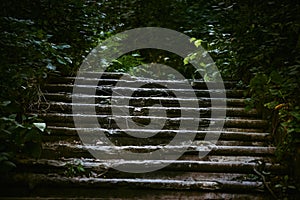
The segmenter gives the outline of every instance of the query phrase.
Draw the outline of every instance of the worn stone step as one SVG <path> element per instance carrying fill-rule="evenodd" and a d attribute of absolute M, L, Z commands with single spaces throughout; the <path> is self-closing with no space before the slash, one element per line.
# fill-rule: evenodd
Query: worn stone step
<path fill-rule="evenodd" d="M 80 173 L 74 175 L 79 176 L 103 178 L 127 178 L 150 179 L 162 179 L 185 180 L 211 180 L 216 181 L 220 180 L 233 181 L 257 181 L 261 178 L 253 171 L 248 173 L 241 173 L 203 172 L 183 171 L 177 170 L 169 171 L 164 169 L 156 171 L 149 173 L 130 173 L 120 172 L 112 168 L 97 167 L 97 161 L 93 159 L 86 159 L 63 158 L 65 159 L 53 160 L 42 159 L 36 160 L 22 160 L 18 162 L 21 171 L 25 173 L 30 173 L 34 172 L 42 174 L 42 173 L 46 174 L 50 172 L 53 174 L 66 175 L 67 170 L 72 166 L 75 167 L 80 166 L 85 170 Z M 256 161 L 268 163 L 261 159 Z M 255 163 L 255 160 L 249 162 Z"/>
<path fill-rule="evenodd" d="M 117 133 L 113 134 L 104 132 L 105 136 L 114 144 L 120 146 L 137 145 L 141 146 L 146 145 L 153 145 L 166 144 L 170 143 L 171 139 L 175 137 L 178 133 L 169 131 L 164 133 L 160 132 L 153 136 L 148 138 L 137 138 L 130 136 L 127 132 L 121 133 Z M 269 135 L 268 133 L 260 134 L 252 134 L 250 138 L 248 133 L 244 133 L 245 135 L 244 137 L 243 133 L 233 133 L 232 135 L 228 135 L 232 132 L 227 132 L 223 131 L 220 135 L 216 145 L 227 146 L 268 146 L 270 143 L 268 139 Z M 80 137 L 77 134 L 77 132 L 72 133 L 60 134 L 51 132 L 48 134 L 43 136 L 43 142 L 58 142 L 62 141 L 69 142 L 77 142 L 81 141 Z M 208 134 L 204 132 L 199 132 L 195 134 L 194 141 L 204 141 L 204 137 Z M 88 140 L 88 133 L 83 136 Z M 59 129 L 63 131 L 65 129 Z M 93 134 L 90 140 L 92 140 Z M 184 133 L 179 133 L 180 134 Z"/>
<path fill-rule="evenodd" d="M 185 160 L 144 160 L 128 161 L 121 159 L 102 160 L 90 158 L 65 158 L 61 159 L 57 159 L 19 160 L 17 164 L 23 172 L 28 172 L 35 171 L 39 173 L 57 173 L 62 172 L 72 166 L 80 166 L 88 171 L 93 171 L 101 177 L 104 172 L 110 172 L 112 176 L 119 176 L 114 173 L 121 173 L 119 177 L 136 177 L 136 174 L 145 175 L 145 173 L 136 173 L 120 172 L 112 167 L 125 166 L 131 167 L 137 166 L 145 168 L 164 165 L 165 167 L 157 171 L 147 174 L 147 178 L 152 177 L 152 173 L 169 173 L 171 172 L 180 175 L 185 172 L 210 173 L 223 173 L 253 174 L 255 169 L 263 170 L 266 172 L 270 172 L 274 174 L 284 174 L 287 172 L 287 168 L 281 165 L 267 162 L 263 163 L 263 159 L 258 160 L 254 160 L 251 162 L 245 162 L 229 161 L 225 162 L 221 161 Z M 109 176 L 111 175 L 107 174 L 105 175 Z"/>
<path fill-rule="evenodd" d="M 31 160 L 19 160 L 18 164 L 20 167 L 20 172 L 29 173 L 35 172 L 41 174 L 48 174 L 49 172 L 53 172 L 50 174 L 66 175 L 67 170 L 71 166 L 75 167 L 80 166 L 85 170 L 80 173 L 76 174 L 76 176 L 111 178 L 124 178 L 153 179 L 157 179 L 190 180 L 208 180 L 219 181 L 217 180 L 236 181 L 240 180 L 247 181 L 258 181 L 260 178 L 254 171 L 249 173 L 226 173 L 218 172 L 220 173 L 210 172 L 201 172 L 185 171 L 187 172 L 179 171 L 175 171 L 160 170 L 149 173 L 132 173 L 120 172 L 112 168 L 98 168 L 92 163 L 97 161 L 93 159 L 88 159 L 86 158 L 81 160 L 72 158 L 62 158 L 64 159 L 52 160 L 45 159 Z"/>
<path fill-rule="evenodd" d="M 121 78 L 126 80 L 135 79 L 150 79 L 147 77 L 142 77 L 131 75 L 127 73 L 121 72 L 99 72 L 87 71 L 85 72 L 81 71 L 81 72 L 76 74 L 73 76 L 66 76 L 59 74 L 50 74 L 50 75 L 47 79 L 51 82 L 56 81 L 60 82 L 60 80 L 65 79 L 72 79 L 76 77 L 78 78 L 89 79 L 119 79 Z M 237 82 L 237 80 L 229 80 L 225 79 L 222 81 L 227 82 L 225 81 L 233 82 Z M 180 81 L 183 80 L 188 80 L 190 79 L 183 78 L 181 79 L 175 79 Z M 163 79 L 166 77 L 163 77 L 158 80 L 170 80 L 169 78 L 167 79 Z M 196 80 L 203 81 L 203 79 L 202 79 L 198 79 Z"/>
<path fill-rule="evenodd" d="M 114 96 L 114 99 L 127 99 L 132 100 L 132 106 L 140 106 L 139 101 L 143 101 L 147 103 L 143 105 L 150 105 L 158 104 L 164 101 L 165 105 L 178 105 L 178 101 L 185 103 L 183 104 L 194 103 L 198 103 L 199 107 L 211 107 L 211 101 L 213 100 L 217 104 L 221 104 L 226 103 L 228 107 L 244 107 L 246 103 L 246 100 L 242 98 L 228 98 L 224 99 L 220 98 L 204 98 L 202 97 L 197 99 L 191 98 L 181 98 L 157 97 L 128 97 L 124 96 L 120 97 L 118 96 Z M 62 93 L 44 93 L 44 95 L 45 99 L 49 101 L 64 102 L 71 103 L 72 101 L 72 96 L 76 97 L 79 101 L 83 101 L 86 99 L 94 99 L 95 103 L 98 104 L 109 104 L 111 100 L 111 96 L 85 95 L 73 95 L 70 93 L 60 92 Z"/>
<path fill-rule="evenodd" d="M 57 141 L 61 140 L 70 141 L 76 141 L 80 140 L 77 132 L 79 129 L 82 133 L 86 132 L 86 137 L 90 134 L 92 139 L 94 137 L 93 133 L 98 133 L 99 131 L 104 132 L 106 136 L 110 138 L 110 140 L 116 144 L 124 145 L 131 144 L 147 145 L 148 144 L 168 144 L 171 138 L 173 138 L 178 134 L 186 134 L 186 131 L 174 130 L 142 130 L 140 131 L 156 133 L 155 136 L 148 138 L 134 138 L 128 135 L 131 131 L 136 132 L 136 130 L 129 130 L 131 129 L 123 130 L 108 130 L 100 128 L 76 128 L 56 126 L 48 126 L 47 130 L 51 133 L 43 136 L 44 141 Z M 243 133 L 243 130 L 237 129 L 231 129 L 227 130 L 225 129 L 220 133 L 219 141 L 228 141 L 239 143 L 244 143 L 249 145 L 250 143 L 257 144 L 262 144 L 258 142 L 262 142 L 264 144 L 268 143 L 270 137 L 270 133 L 258 132 L 248 132 L 247 128 Z M 207 134 L 219 134 L 218 132 L 203 130 L 197 131 L 189 131 L 195 135 L 195 139 L 199 140 L 203 140 Z M 65 123 L 61 125 L 66 125 Z M 253 129 L 249 131 L 254 131 Z"/>
<path fill-rule="evenodd" d="M 148 83 L 155 84 L 165 86 L 176 86 L 178 87 L 186 85 L 190 85 L 195 89 L 207 89 L 207 85 L 208 85 L 212 88 L 219 88 L 221 83 L 215 82 L 206 82 L 202 80 L 194 80 L 190 79 L 182 80 L 165 80 L 149 79 L 134 77 L 128 77 L 124 79 L 102 78 L 79 77 L 78 77 L 49 77 L 47 81 L 48 83 L 55 84 L 69 84 L 73 85 L 75 80 L 80 80 L 81 83 L 85 83 L 87 85 L 91 85 L 97 83 L 97 85 L 109 85 L 114 86 L 117 84 L 124 85 L 128 85 L 132 83 L 140 85 L 150 84 Z M 223 81 L 223 84 L 227 90 L 228 89 L 237 88 L 237 82 L 235 81 Z"/>
<path fill-rule="evenodd" d="M 64 133 L 60 131 L 60 127 L 65 128 L 66 131 L 72 130 L 77 127 L 75 127 L 74 123 L 70 122 L 71 123 L 63 122 L 54 122 L 49 121 L 47 124 L 48 129 L 46 130 L 56 129 L 53 131 L 57 130 L 61 133 L 63 134 Z M 250 133 L 265 133 L 268 132 L 263 130 L 265 129 L 260 128 L 233 128 L 223 127 L 222 132 L 231 132 Z M 86 124 L 81 124 L 80 128 L 93 131 L 94 128 L 107 132 L 111 134 L 119 133 L 123 133 L 122 132 L 119 128 L 113 129 L 115 128 L 106 128 L 104 125 L 101 129 L 97 124 L 93 127 L 90 123 Z M 160 130 L 155 129 L 149 130 L 145 130 L 141 129 L 141 131 L 148 131 L 161 132 L 159 131 L 166 132 L 177 132 L 178 128 L 176 129 L 158 129 Z M 207 127 L 199 127 L 197 131 L 208 131 Z M 220 129 L 211 127 L 209 131 L 220 131 Z M 121 130 L 130 131 L 138 131 L 135 129 L 123 129 Z M 181 130 L 181 132 L 184 131 L 185 130 Z M 171 137 L 173 136 L 175 135 L 171 135 Z"/>
<path fill-rule="evenodd" d="M 170 143 L 171 139 L 164 136 L 165 137 L 158 137 L 160 136 L 143 139 L 139 139 L 128 136 L 120 136 L 122 137 L 108 135 L 107 136 L 112 143 L 119 146 L 137 145 L 141 146 L 146 145 L 151 145 L 166 144 Z M 243 141 L 241 138 L 233 140 L 226 140 L 225 141 L 224 136 L 221 135 L 221 136 L 217 142 L 216 145 L 225 146 L 266 146 L 270 145 L 270 141 L 266 138 L 258 138 L 262 140 L 251 140 L 246 137 L 245 137 Z M 81 141 L 80 137 L 77 135 L 71 136 L 73 135 L 57 135 L 49 134 L 43 136 L 43 142 L 51 142 L 53 143 L 62 141 L 69 142 L 77 142 Z M 201 139 L 195 139 L 195 141 L 202 141 L 204 138 L 204 134 Z M 201 136 L 196 136 L 196 138 L 198 137 L 199 138 Z M 87 138 L 86 135 L 85 138 Z"/>
<path fill-rule="evenodd" d="M 73 123 L 73 117 L 77 117 L 82 122 L 80 123 L 85 124 L 93 123 L 94 120 L 93 119 L 97 118 L 98 122 L 102 126 L 106 128 L 119 128 L 115 123 L 115 119 L 120 120 L 118 124 L 126 127 L 132 123 L 136 124 L 137 122 L 141 126 L 146 125 L 150 123 L 159 126 L 163 125 L 167 128 L 178 127 L 180 123 L 187 122 L 185 123 L 191 122 L 192 124 L 197 123 L 201 126 L 205 127 L 209 125 L 216 126 L 224 121 L 224 127 L 235 128 L 265 128 L 269 123 L 265 120 L 245 119 L 225 118 L 227 119 L 212 118 L 214 119 L 208 118 L 202 118 L 180 117 L 176 117 L 170 118 L 172 117 L 140 116 L 126 116 L 117 115 L 119 116 L 113 115 L 115 116 L 107 115 L 91 115 L 85 114 L 79 115 L 73 114 L 51 113 L 44 114 L 39 114 L 39 116 L 47 122 Z M 163 120 L 164 124 L 161 124 Z M 92 125 L 89 127 L 93 127 L 93 124 Z"/>
<path fill-rule="evenodd" d="M 107 135 L 119 137 L 124 137 L 129 133 L 138 131 L 148 133 L 155 133 L 155 137 L 168 138 L 173 138 L 177 134 L 185 134 L 190 133 L 195 134 L 197 139 L 203 139 L 206 134 L 220 134 L 220 137 L 229 140 L 235 139 L 238 140 L 264 141 L 265 139 L 269 139 L 270 134 L 263 132 L 253 132 L 256 130 L 242 129 L 223 129 L 220 133 L 219 130 L 214 130 L 200 129 L 196 131 L 190 130 L 152 130 L 148 130 L 140 129 L 142 130 L 130 129 L 117 129 L 95 128 L 77 128 L 73 127 L 53 126 L 49 126 L 46 128 L 50 131 L 51 135 L 61 135 L 72 136 L 77 135 L 77 131 L 80 131 L 82 133 L 91 134 L 96 133 L 100 131 L 106 133 Z M 67 125 L 66 123 L 61 125 Z"/>
<path fill-rule="evenodd" d="M 186 154 L 197 155 L 200 153 L 204 153 L 209 152 L 209 155 L 236 156 L 273 156 L 275 151 L 275 147 L 253 146 L 222 146 L 211 144 L 208 142 L 198 141 L 194 141 L 192 145 L 168 145 L 148 145 L 138 146 L 134 145 L 126 146 L 111 146 L 92 144 L 88 144 L 82 145 L 82 144 L 62 142 L 54 143 L 45 143 L 43 146 L 45 156 L 46 155 L 50 155 L 54 158 L 59 158 L 60 156 L 67 157 L 91 157 L 90 150 L 98 154 L 109 155 L 108 157 L 116 159 L 119 157 L 121 152 L 144 153 L 149 153 L 158 150 L 162 151 L 162 155 L 168 155 L 166 156 L 177 154 L 181 152 L 186 152 Z M 166 159 L 170 159 L 167 156 Z"/>
<path fill-rule="evenodd" d="M 265 156 L 267 155 L 252 155 L 254 156 L 248 155 L 221 155 L 223 154 L 217 155 L 217 153 L 213 152 L 204 157 L 199 157 L 198 152 L 186 152 L 176 160 L 185 161 L 198 161 L 218 163 L 240 163 L 241 165 L 245 163 L 258 162 L 267 163 L 271 163 L 275 160 L 273 155 Z M 64 159 L 73 158 L 81 159 L 83 158 L 88 159 L 92 159 L 94 158 L 89 152 L 78 149 L 62 147 L 58 148 L 50 147 L 46 147 L 43 151 L 41 158 L 46 159 L 57 159 L 66 158 Z M 105 157 L 104 154 L 102 159 L 108 159 L 102 162 L 111 162 L 108 160 L 114 159 L 118 159 L 123 160 L 116 155 L 112 153 L 109 157 Z M 96 153 L 104 153 L 99 151 Z M 149 163 L 146 165 L 152 165 Z M 165 160 L 170 160 L 169 158 Z M 155 162 L 157 161 L 152 161 Z"/>
<path fill-rule="evenodd" d="M 124 109 L 129 110 L 130 113 L 142 115 L 148 115 L 150 110 L 154 112 L 157 112 L 162 110 L 166 112 L 167 116 L 173 117 L 176 116 L 180 116 L 181 110 L 190 110 L 199 113 L 201 117 L 206 116 L 211 116 L 212 110 L 213 110 L 215 114 L 221 113 L 226 113 L 226 116 L 231 117 L 249 117 L 247 118 L 256 117 L 256 119 L 259 115 L 256 109 L 247 110 L 244 108 L 217 108 L 219 107 L 213 108 L 209 107 L 203 108 L 195 108 L 183 107 L 185 108 L 177 107 L 165 107 L 161 106 L 161 107 L 150 106 L 146 107 L 128 106 L 113 105 L 89 104 L 79 104 L 60 102 L 50 102 L 46 103 L 44 102 L 40 104 L 40 109 L 45 110 L 49 110 L 49 112 L 58 113 L 73 113 L 72 106 L 76 106 L 77 112 L 80 112 L 81 108 L 83 113 L 86 113 L 87 110 L 91 110 L 91 108 L 95 108 L 96 113 L 107 114 L 111 114 L 112 109 Z"/>
<path fill-rule="evenodd" d="M 82 187 L 87 187 L 91 189 L 96 189 L 96 187 L 99 192 L 102 189 L 120 187 L 141 189 L 170 190 L 186 190 L 209 191 L 237 191 L 242 190 L 245 192 L 262 192 L 263 187 L 263 183 L 259 182 L 242 181 L 209 181 L 181 180 L 174 180 L 152 179 L 137 179 L 97 178 L 70 178 L 59 176 L 49 176 L 42 174 L 18 174 L 9 178 L 12 179 L 7 181 L 7 184 L 15 183 L 15 186 L 21 185 L 23 186 L 29 183 L 34 182 L 35 188 L 44 187 L 48 188 L 55 187 L 60 189 L 79 186 Z"/>
<path fill-rule="evenodd" d="M 146 88 L 124 87 L 113 87 L 113 91 L 116 93 L 128 94 L 132 94 L 134 93 L 139 96 L 145 97 L 150 96 L 165 96 L 163 97 L 173 96 L 175 91 L 177 96 L 181 97 L 185 97 L 195 95 L 198 97 L 209 97 L 211 96 L 216 97 L 220 96 L 222 99 L 226 94 L 226 97 L 231 98 L 244 97 L 244 90 L 236 90 L 228 89 L 225 91 L 221 89 L 208 90 L 202 89 L 184 89 L 154 88 Z M 108 95 L 112 95 L 112 87 L 108 86 L 102 86 L 80 85 L 76 85 L 76 90 L 82 92 L 79 94 L 85 94 Z M 44 91 L 52 93 L 60 92 L 73 93 L 73 85 L 67 84 L 46 84 L 43 89 Z"/>

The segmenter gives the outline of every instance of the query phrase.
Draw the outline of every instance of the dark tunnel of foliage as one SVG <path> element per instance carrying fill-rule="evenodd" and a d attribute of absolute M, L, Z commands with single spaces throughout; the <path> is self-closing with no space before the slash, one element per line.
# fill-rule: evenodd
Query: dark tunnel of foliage
<path fill-rule="evenodd" d="M 172 29 L 196 38 L 201 39 L 203 47 L 210 53 L 222 74 L 223 78 L 238 80 L 244 85 L 251 96 L 249 100 L 249 107 L 255 107 L 264 111 L 265 117 L 271 121 L 274 135 L 274 141 L 279 146 L 277 154 L 281 161 L 284 157 L 289 163 L 293 158 L 295 144 L 299 144 L 300 124 L 299 85 L 300 65 L 300 5 L 295 1 L 231 0 L 221 1 L 215 0 L 209 1 L 197 0 L 157 0 L 147 1 L 137 0 L 115 1 L 71 0 L 67 1 L 55 0 L 12 0 L 2 2 L 0 8 L 0 53 L 1 57 L 0 62 L 0 110 L 1 114 L 0 123 L 0 171 L 4 172 L 15 167 L 13 160 L 17 156 L 28 156 L 39 157 L 41 150 L 41 140 L 42 134 L 47 134 L 44 123 L 35 116 L 28 115 L 32 106 L 37 106 L 42 99 L 40 87 L 50 73 L 59 72 L 63 74 L 74 74 L 87 54 L 102 40 L 113 34 L 129 29 L 140 27 L 162 27 Z M 165 64 L 176 65 L 179 71 L 183 72 L 192 78 L 194 71 L 188 70 L 183 63 L 183 59 L 170 55 L 166 52 L 143 51 L 137 56 L 128 55 L 120 59 L 118 63 L 112 66 L 110 70 L 123 71 L 129 71 L 132 66 L 145 62 L 161 62 Z"/>

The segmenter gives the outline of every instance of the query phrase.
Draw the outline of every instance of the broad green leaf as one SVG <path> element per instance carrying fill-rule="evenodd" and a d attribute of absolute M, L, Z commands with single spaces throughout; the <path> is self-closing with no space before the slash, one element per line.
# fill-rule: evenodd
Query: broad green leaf
<path fill-rule="evenodd" d="M 44 131 L 46 128 L 46 123 L 33 123 L 33 125 L 43 132 L 44 132 Z"/>

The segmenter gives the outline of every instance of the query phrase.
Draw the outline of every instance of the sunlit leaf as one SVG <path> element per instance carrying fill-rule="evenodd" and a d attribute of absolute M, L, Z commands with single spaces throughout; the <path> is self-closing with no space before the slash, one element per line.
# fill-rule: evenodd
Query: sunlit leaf
<path fill-rule="evenodd" d="M 44 131 L 46 128 L 46 123 L 33 123 L 34 126 L 43 132 L 44 132 Z"/>
<path fill-rule="evenodd" d="M 12 102 L 10 101 L 5 101 L 1 102 L 0 106 L 4 106 L 4 107 L 10 104 Z"/>
<path fill-rule="evenodd" d="M 194 42 L 194 43 L 196 47 L 202 46 L 201 45 L 202 41 L 203 40 L 199 39 Z"/>
<path fill-rule="evenodd" d="M 65 60 L 71 64 L 72 64 L 72 60 L 68 57 L 64 57 Z"/>
<path fill-rule="evenodd" d="M 60 58 L 57 58 L 57 60 L 60 64 L 65 65 L 67 64 L 65 61 Z"/>
<path fill-rule="evenodd" d="M 186 57 L 186 59 L 185 57 L 183 61 L 184 65 L 190 64 L 189 63 L 190 58 L 188 57 Z"/>
<path fill-rule="evenodd" d="M 47 69 L 55 71 L 53 70 L 56 70 L 56 67 L 50 63 L 48 63 L 47 68 Z"/>

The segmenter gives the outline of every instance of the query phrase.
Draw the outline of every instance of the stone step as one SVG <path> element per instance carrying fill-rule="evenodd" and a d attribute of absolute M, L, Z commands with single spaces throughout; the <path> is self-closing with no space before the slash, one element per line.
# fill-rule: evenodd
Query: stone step
<path fill-rule="evenodd" d="M 128 77 L 124 79 L 108 78 L 101 78 L 79 77 L 49 77 L 48 79 L 48 83 L 55 84 L 69 84 L 73 85 L 75 80 L 80 80 L 81 83 L 85 83 L 87 85 L 91 85 L 97 83 L 99 83 L 95 85 L 109 85 L 114 86 L 117 84 L 123 85 L 127 85 L 132 83 L 140 85 L 150 84 L 148 83 L 155 84 L 165 86 L 175 86 L 179 87 L 181 86 L 190 85 L 195 89 L 207 89 L 207 85 L 208 85 L 212 88 L 219 88 L 221 83 L 215 82 L 206 82 L 202 80 L 194 80 L 190 79 L 184 80 L 167 80 L 147 79 L 143 79 L 135 77 Z M 223 84 L 227 90 L 228 89 L 238 88 L 237 83 L 236 81 L 224 81 Z"/>
<path fill-rule="evenodd" d="M 100 129 L 98 125 L 93 126 L 90 124 L 81 124 L 81 127 L 78 129 L 86 129 L 86 131 L 95 131 L 98 129 L 99 131 L 103 131 L 115 135 L 113 134 L 118 134 L 119 136 L 122 132 L 123 133 L 119 128 L 113 129 L 115 128 L 107 128 L 103 125 L 102 129 L 101 127 Z M 77 131 L 73 128 L 76 128 L 74 124 L 74 123 L 57 122 L 53 122 L 49 121 L 51 122 L 47 122 L 47 127 L 49 127 L 48 131 L 49 130 L 54 129 L 54 133 L 57 129 L 61 134 L 60 127 L 65 128 L 67 128 L 65 130 L 69 133 L 68 131 L 73 131 L 71 130 Z M 229 128 L 223 127 L 222 131 L 220 132 L 226 132 L 249 133 L 267 133 L 267 132 L 260 128 Z M 171 134 L 179 132 L 186 132 L 183 130 L 178 131 L 178 127 L 177 129 L 158 129 L 160 130 L 154 129 L 148 130 L 144 129 L 140 129 L 140 130 L 126 128 L 121 130 L 125 130 L 124 132 L 132 131 L 133 132 L 141 131 L 142 132 L 149 132 L 147 131 L 159 133 L 161 132 Z M 208 132 L 208 131 L 207 127 L 200 127 L 195 131 L 200 131 L 199 133 L 203 134 L 204 132 Z M 209 131 L 220 131 L 219 128 L 215 128 L 215 130 L 212 126 Z M 187 130 L 187 132 L 194 131 L 192 130 Z M 172 137 L 175 135 L 166 135 Z"/>
<path fill-rule="evenodd" d="M 85 114 L 79 115 L 73 114 L 51 113 L 44 114 L 39 114 L 39 116 L 47 122 L 72 123 L 73 123 L 73 116 L 80 120 L 81 124 L 90 124 L 89 128 L 90 127 L 96 127 L 93 124 L 94 120 L 93 119 L 97 118 L 98 122 L 102 127 L 109 128 L 118 128 L 114 120 L 119 120 L 118 125 L 126 126 L 137 123 L 141 126 L 146 125 L 150 123 L 159 126 L 163 125 L 162 122 L 165 122 L 164 127 L 169 129 L 173 127 L 179 127 L 180 122 L 191 123 L 191 124 L 198 123 L 200 127 L 205 127 L 210 124 L 213 126 L 218 126 L 218 124 L 224 121 L 224 127 L 233 128 L 263 128 L 267 127 L 268 123 L 266 120 L 245 119 L 233 118 L 220 119 L 218 118 L 210 119 L 212 118 L 202 118 L 180 117 L 172 117 L 140 116 L 125 116 L 117 115 L 119 116 L 103 115 L 93 115 Z"/>
<path fill-rule="evenodd" d="M 51 172 L 60 174 L 71 166 L 75 167 L 80 166 L 88 172 L 93 171 L 99 177 L 104 176 L 103 172 L 106 172 L 105 177 L 140 178 L 144 177 L 147 178 L 153 177 L 160 178 L 155 176 L 156 172 L 158 174 L 171 173 L 179 175 L 190 172 L 199 173 L 227 173 L 225 180 L 231 180 L 235 177 L 230 178 L 229 174 L 233 173 L 236 174 L 253 174 L 255 169 L 263 170 L 268 173 L 270 172 L 277 175 L 284 174 L 287 172 L 287 168 L 281 165 L 268 162 L 263 163 L 264 159 L 243 162 L 235 161 L 214 161 L 192 160 L 136 160 L 128 161 L 121 159 L 102 160 L 90 158 L 63 158 L 61 159 L 46 159 L 32 160 L 28 159 L 24 160 L 19 160 L 17 164 L 24 173 L 34 171 L 38 173 L 46 173 Z M 117 167 L 124 166 L 132 167 L 136 166 L 148 168 L 163 165 L 167 166 L 162 169 L 149 173 L 135 173 L 123 172 L 113 169 Z M 83 173 L 77 175 L 80 176 L 86 175 Z"/>
<path fill-rule="evenodd" d="M 201 108 L 195 108 L 183 107 L 185 108 L 177 107 L 158 107 L 152 106 L 144 107 L 130 106 L 110 105 L 88 104 L 79 104 L 59 102 L 50 102 L 46 103 L 44 102 L 40 104 L 40 109 L 45 110 L 49 110 L 49 112 L 58 113 L 68 113 L 68 114 L 72 113 L 72 106 L 76 106 L 76 109 L 78 113 L 81 109 L 84 114 L 87 110 L 91 110 L 91 108 L 95 108 L 96 113 L 106 114 L 110 114 L 112 109 L 124 109 L 128 110 L 132 113 L 135 113 L 141 115 L 148 115 L 149 111 L 157 112 L 163 110 L 168 116 L 172 117 L 176 116 L 180 116 L 181 110 L 190 110 L 199 113 L 201 117 L 207 116 L 205 117 L 211 116 L 212 110 L 217 114 L 218 112 L 223 113 L 225 112 L 227 117 L 238 117 L 257 118 L 259 115 L 256 109 L 246 110 L 243 108 L 217 108 L 219 107 L 213 108 L 209 107 Z"/>
<path fill-rule="evenodd" d="M 166 134 L 159 133 L 156 135 L 149 138 L 138 138 L 132 137 L 125 132 L 120 134 L 118 133 L 113 135 L 104 132 L 105 136 L 114 144 L 118 146 L 138 145 L 139 146 L 148 145 L 152 145 L 167 144 L 171 141 L 170 137 L 171 137 L 171 133 L 166 133 L 170 136 L 167 138 Z M 270 134 L 251 135 L 250 138 L 248 133 L 237 135 L 239 134 L 235 134 L 229 135 L 230 133 L 222 132 L 216 144 L 222 146 L 266 146 L 270 145 L 268 138 Z M 53 143 L 62 141 L 69 142 L 80 142 L 81 140 L 77 133 L 78 132 L 70 133 L 59 133 L 51 132 L 48 134 L 43 136 L 43 141 L 46 142 L 53 142 Z M 206 134 L 204 133 L 199 133 L 195 135 L 194 141 L 203 141 Z M 84 135 L 86 139 L 92 140 L 92 135 L 90 139 L 88 134 Z M 176 133 L 173 133 L 173 137 L 175 137 Z"/>
<path fill-rule="evenodd" d="M 175 180 L 153 179 L 142 179 L 102 178 L 68 178 L 56 175 L 57 176 L 49 176 L 42 174 L 24 174 L 20 175 L 18 174 L 11 177 L 6 181 L 6 185 L 10 186 L 13 185 L 18 188 L 18 186 L 28 187 L 28 183 L 34 183 L 32 190 L 41 190 L 43 188 L 55 188 L 62 191 L 70 189 L 74 192 L 79 189 L 89 189 L 93 194 L 97 190 L 99 196 L 102 196 L 102 191 L 114 189 L 116 188 L 129 190 L 134 189 L 140 192 L 146 189 L 153 192 L 162 190 L 183 191 L 212 192 L 210 191 L 219 192 L 223 191 L 230 192 L 237 192 L 242 191 L 246 193 L 250 192 L 263 193 L 263 182 L 239 181 L 234 181 L 194 180 Z M 110 196 L 115 196 L 111 194 Z"/>
<path fill-rule="evenodd" d="M 147 105 L 151 106 L 155 104 L 160 104 L 162 101 L 167 107 L 167 105 L 171 106 L 178 105 L 178 101 L 179 101 L 185 104 L 194 103 L 198 103 L 199 107 L 211 107 L 211 101 L 217 102 L 215 104 L 223 105 L 224 102 L 229 107 L 244 107 L 246 103 L 246 99 L 240 98 L 229 98 L 225 99 L 219 98 L 210 98 L 202 97 L 197 99 L 191 98 L 187 98 L 153 97 L 140 97 L 114 96 L 114 99 L 127 100 L 131 100 L 131 106 L 140 106 L 141 101 L 145 107 Z M 71 103 L 72 101 L 72 96 L 80 101 L 84 102 L 85 99 L 94 99 L 96 104 L 103 104 L 105 105 L 111 103 L 111 96 L 106 95 L 102 96 L 94 95 L 77 95 L 59 91 L 61 92 L 55 93 L 44 93 L 44 96 L 47 101 L 51 101 Z"/>
<path fill-rule="evenodd" d="M 39 174 L 47 174 L 50 170 L 52 175 L 56 174 L 60 175 L 64 175 L 70 166 L 76 167 L 79 166 L 85 170 L 81 172 L 83 173 L 78 173 L 77 176 L 110 178 L 122 178 L 155 179 L 194 180 L 212 180 L 217 181 L 221 180 L 232 181 L 236 181 L 240 180 L 247 181 L 258 181 L 259 177 L 255 173 L 254 171 L 249 173 L 238 173 L 230 172 L 232 173 L 212 172 L 199 172 L 175 170 L 171 171 L 161 170 L 149 173 L 132 173 L 120 172 L 112 168 L 106 168 L 102 166 L 97 164 L 101 161 L 99 160 L 85 158 L 80 160 L 75 158 L 65 158 L 61 159 L 53 160 L 49 159 L 27 160 L 19 160 L 18 165 L 21 171 L 25 173 L 31 173 L 35 172 Z M 255 159 L 252 163 L 255 163 Z M 264 163 L 268 163 L 267 161 Z"/>
<path fill-rule="evenodd" d="M 82 92 L 79 94 L 86 94 L 107 95 L 111 95 L 113 91 L 117 94 L 119 93 L 128 95 L 131 94 L 136 93 L 136 95 L 144 97 L 155 96 L 172 97 L 176 91 L 176 97 L 187 97 L 196 95 L 198 97 L 209 97 L 211 96 L 216 97 L 220 96 L 222 99 L 226 94 L 226 97 L 231 98 L 235 98 L 244 97 L 244 90 L 239 90 L 227 89 L 226 91 L 219 89 L 210 90 L 200 89 L 188 89 L 182 88 L 184 89 L 154 88 L 146 88 L 124 87 L 117 87 L 103 86 L 81 85 L 76 85 L 76 90 Z M 73 85 L 67 84 L 46 84 L 43 89 L 45 91 L 48 93 L 55 93 L 60 92 L 73 93 Z"/>
<path fill-rule="evenodd" d="M 154 144 L 160 144 L 158 143 L 166 144 L 170 142 L 170 138 L 174 138 L 178 134 L 182 134 L 182 135 L 191 133 L 195 134 L 195 140 L 203 140 L 206 135 L 209 134 L 213 135 L 220 134 L 219 142 L 223 141 L 231 141 L 232 145 L 235 140 L 235 142 L 244 143 L 248 145 L 253 143 L 253 146 L 261 143 L 268 144 L 270 139 L 270 134 L 262 132 L 242 132 L 242 130 L 236 129 L 238 130 L 225 129 L 220 132 L 210 131 L 205 130 L 193 131 L 166 130 L 139 130 L 142 132 L 146 132 L 147 136 L 149 134 L 156 133 L 155 135 L 149 138 L 136 138 L 129 136 L 132 132 L 136 134 L 137 130 L 133 129 L 115 130 L 109 130 L 101 128 L 80 128 L 56 126 L 48 126 L 47 129 L 50 134 L 45 134 L 43 138 L 45 142 L 46 141 L 57 141 L 61 140 L 70 141 L 80 141 L 77 130 L 81 133 L 86 132 L 85 137 L 88 138 L 90 134 L 91 140 L 96 133 L 102 132 L 114 142 L 114 144 L 124 145 L 135 144 L 143 145 Z"/>
<path fill-rule="evenodd" d="M 137 146 L 133 145 L 127 146 L 111 146 L 91 144 L 81 144 L 64 142 L 52 143 L 45 143 L 43 146 L 43 154 L 49 158 L 59 158 L 62 156 L 66 158 L 72 157 L 76 157 L 93 158 L 89 151 L 99 154 L 107 155 L 107 158 L 112 159 L 116 159 L 120 157 L 120 153 L 124 152 L 141 153 L 148 153 L 160 150 L 161 154 L 166 155 L 165 159 L 169 159 L 169 156 L 183 152 L 187 155 L 199 155 L 199 153 L 204 153 L 209 152 L 209 155 L 230 156 L 261 156 L 259 157 L 273 156 L 275 152 L 275 147 L 253 146 L 221 146 L 217 145 L 209 144 L 209 142 L 198 141 L 194 141 L 195 144 L 189 146 L 185 145 L 149 145 Z"/>

